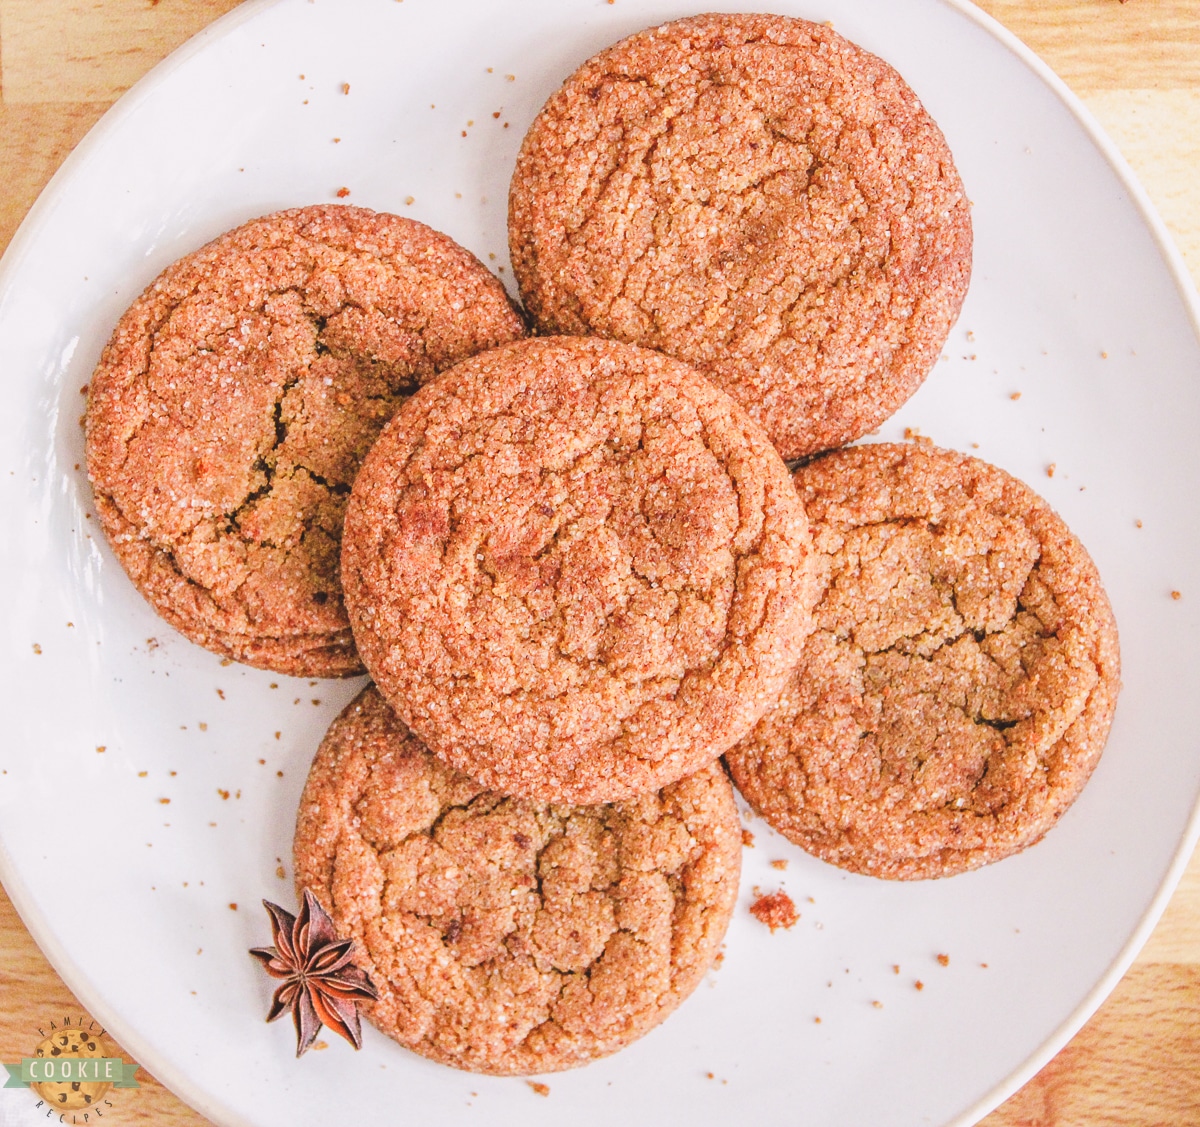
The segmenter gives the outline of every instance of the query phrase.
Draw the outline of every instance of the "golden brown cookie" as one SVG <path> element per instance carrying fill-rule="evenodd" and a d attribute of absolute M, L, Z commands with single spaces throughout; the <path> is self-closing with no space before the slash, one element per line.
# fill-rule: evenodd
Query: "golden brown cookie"
<path fill-rule="evenodd" d="M 301 676 L 342 676 L 361 671 L 343 606 L 338 570 L 341 520 L 349 490 L 364 453 L 401 401 L 440 370 L 479 350 L 523 336 L 523 325 L 499 282 L 467 250 L 418 222 L 359 208 L 314 205 L 251 221 L 170 266 L 121 318 L 91 381 L 86 420 L 88 469 L 99 515 L 115 554 L 140 591 L 163 617 L 194 642 L 246 663 Z"/>
<path fill-rule="evenodd" d="M 368 1020 L 401 1044 L 443 1064 L 493 1074 L 530 1074 L 571 1068 L 618 1050 L 654 1027 L 697 986 L 717 952 L 736 900 L 741 852 L 740 827 L 730 785 L 719 762 L 662 790 L 620 804 L 586 807 L 535 805 L 488 790 L 434 758 L 369 686 L 335 721 L 314 760 L 299 809 L 294 852 L 298 895 L 308 888 L 329 910 L 340 935 L 357 941 L 356 963 L 370 975 L 380 997 L 363 1008 Z"/>
<path fill-rule="evenodd" d="M 526 135 L 509 191 L 510 250 L 523 301 L 541 333 L 590 333 L 660 349 L 699 368 L 748 410 L 788 460 L 845 443 L 875 428 L 915 391 L 937 358 L 968 287 L 972 242 L 968 202 L 944 137 L 896 70 L 825 26 L 783 16 L 709 14 L 645 30 L 589 59 L 550 99 Z"/>
<path fill-rule="evenodd" d="M 444 760 L 497 790 L 542 801 L 609 802 L 661 787 L 708 763 L 748 731 L 778 693 L 809 623 L 808 527 L 787 470 L 763 433 L 735 403 L 687 366 L 646 349 L 590 338 L 546 338 L 520 342 L 471 358 L 419 390 L 397 413 L 365 460 L 347 509 L 342 574 L 351 621 L 362 658 L 381 691 L 409 726 Z"/>
<path fill-rule="evenodd" d="M 794 481 L 812 522 L 819 593 L 814 627 L 779 703 L 726 758 L 736 784 L 753 806 L 790 839 L 821 858 L 857 872 L 899 879 L 945 876 L 1000 859 L 1038 841 L 1074 800 L 1091 774 L 1105 744 L 1119 688 L 1117 627 L 1095 566 L 1078 540 L 1035 492 L 997 467 L 950 451 L 882 443 L 832 452 L 797 470 Z"/>

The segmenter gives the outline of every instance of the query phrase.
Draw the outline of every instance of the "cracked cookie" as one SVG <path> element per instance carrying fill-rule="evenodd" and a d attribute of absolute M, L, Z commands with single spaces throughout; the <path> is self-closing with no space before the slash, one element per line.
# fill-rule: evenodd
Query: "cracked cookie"
<path fill-rule="evenodd" d="M 400 408 L 364 461 L 346 513 L 342 575 L 350 618 L 361 656 L 384 696 L 434 753 L 491 788 L 541 801 L 603 802 L 657 789 L 707 764 L 749 731 L 779 691 L 810 622 L 809 536 L 803 510 L 786 468 L 764 434 L 733 401 L 690 368 L 661 354 L 614 341 L 541 337 L 476 355 L 422 388 Z"/>
<path fill-rule="evenodd" d="M 1000 469 L 964 455 L 931 448 L 881 444 L 844 449 L 820 457 L 795 472 L 796 486 L 812 522 L 818 591 L 814 625 L 779 703 L 725 759 L 740 791 L 774 827 L 814 855 L 856 872 L 897 879 L 938 877 L 968 870 L 1010 855 L 1039 840 L 1077 797 L 1102 753 L 1120 685 L 1116 623 L 1094 563 L 1060 518 L 1032 490 Z"/>
<path fill-rule="evenodd" d="M 969 281 L 972 239 L 968 200 L 941 132 L 895 69 L 825 26 L 783 16 L 709 14 L 648 29 L 612 46 L 585 63 L 546 104 L 524 140 L 510 187 L 509 228 L 511 257 L 525 307 L 542 333 L 594 334 L 656 348 L 694 365 L 742 404 L 788 460 L 841 445 L 870 431 L 899 407 L 923 382 L 956 319 Z"/>
<path fill-rule="evenodd" d="M 659 1023 L 698 985 L 717 952 L 735 904 L 740 867 L 741 831 L 730 784 L 719 762 L 662 790 L 618 804 L 586 807 L 537 805 L 493 792 L 440 762 L 408 730 L 370 686 L 335 721 L 315 757 L 300 804 L 294 850 L 297 893 L 309 888 L 329 910 L 339 935 L 356 940 L 355 960 L 379 990 L 378 1000 L 362 1007 L 369 1021 L 401 1044 L 445 1065 L 494 1074 L 541 1073 L 575 1067 L 622 1048 Z"/>
<path fill-rule="evenodd" d="M 360 208 L 316 206 L 277 213 L 245 224 L 168 267 L 121 318 L 91 380 L 86 418 L 88 470 L 100 519 L 115 554 L 136 586 L 162 616 L 191 640 L 238 661 L 298 676 L 345 676 L 361 671 L 345 613 L 338 571 L 342 515 L 359 463 L 380 429 L 402 401 L 436 373 L 473 353 L 525 335 L 523 325 L 499 282 L 466 249 L 418 222 Z"/>

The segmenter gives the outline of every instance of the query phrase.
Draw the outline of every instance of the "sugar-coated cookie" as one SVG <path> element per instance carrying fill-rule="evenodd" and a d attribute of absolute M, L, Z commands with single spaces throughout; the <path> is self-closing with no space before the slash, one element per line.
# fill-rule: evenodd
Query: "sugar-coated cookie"
<path fill-rule="evenodd" d="M 524 305 L 542 333 L 594 334 L 656 348 L 696 366 L 745 407 L 788 460 L 843 444 L 874 429 L 915 391 L 937 359 L 962 303 L 970 275 L 972 235 L 968 201 L 943 135 L 894 68 L 821 24 L 775 15 L 705 14 L 639 32 L 589 59 L 550 99 L 527 133 L 512 179 L 509 212 L 510 250 Z"/>
<path fill-rule="evenodd" d="M 1102 753 L 1119 689 L 1118 638 L 1113 614 L 1095 566 L 1079 541 L 1034 491 L 996 467 L 954 452 L 907 445 L 882 444 L 848 448 L 819 457 L 794 474 L 813 527 L 818 595 L 812 632 L 798 651 L 799 660 L 778 704 L 726 758 L 737 787 L 771 824 L 807 851 L 850 870 L 888 878 L 937 877 L 971 869 L 1014 853 L 1039 840 L 1079 794 Z"/>
<path fill-rule="evenodd" d="M 523 324 L 500 284 L 477 259 L 447 237 L 415 221 L 359 208 L 315 205 L 252 220 L 170 266 L 122 316 L 91 380 L 86 420 L 88 469 L 102 526 L 119 561 L 154 609 L 190 639 L 235 660 L 299 676 L 342 676 L 361 671 L 347 622 L 338 574 L 342 514 L 358 465 L 379 430 L 403 399 L 441 370 L 479 350 L 523 336 Z"/>
<path fill-rule="evenodd" d="M 436 759 L 405 727 L 372 687 L 364 691 L 334 723 L 316 755 L 299 808 L 295 845 L 297 894 L 309 888 L 331 914 L 340 935 L 357 941 L 356 963 L 369 974 L 380 996 L 362 1010 L 373 1024 L 407 1048 L 454 1067 L 495 1074 L 541 1073 L 574 1067 L 622 1048 L 655 1026 L 698 985 L 717 952 L 736 900 L 742 836 L 729 780 L 718 762 L 664 789 L 619 804 L 586 807 L 532 804 L 489 791 Z"/>

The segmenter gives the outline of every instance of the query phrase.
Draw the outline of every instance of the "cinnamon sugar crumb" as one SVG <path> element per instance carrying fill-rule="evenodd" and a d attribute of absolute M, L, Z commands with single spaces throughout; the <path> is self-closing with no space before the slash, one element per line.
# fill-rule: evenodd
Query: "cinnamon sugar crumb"
<path fill-rule="evenodd" d="M 1050 463 L 1046 466 L 1046 470 L 1045 470 L 1047 477 L 1052 478 L 1054 477 L 1056 469 L 1056 463 Z"/>
<path fill-rule="evenodd" d="M 343 186 L 338 189 L 335 194 L 339 198 L 347 198 L 350 194 L 350 188 Z"/>
<path fill-rule="evenodd" d="M 949 965 L 950 961 L 949 955 L 943 953 L 937 955 L 937 962 L 944 967 Z"/>
<path fill-rule="evenodd" d="M 1172 590 L 1171 594 L 1171 598 L 1176 601 L 1180 600 L 1182 597 L 1182 593 L 1177 590 Z"/>
<path fill-rule="evenodd" d="M 1022 395 L 1021 391 L 1011 393 L 1010 398 L 1011 400 L 1015 401 L 1020 399 Z"/>
<path fill-rule="evenodd" d="M 790 929 L 800 919 L 794 903 L 785 891 L 781 890 L 774 893 L 759 896 L 750 907 L 750 913 L 760 922 L 768 926 L 773 933 L 777 928 Z"/>
<path fill-rule="evenodd" d="M 525 1081 L 533 1092 L 540 1096 L 548 1097 L 550 1093 L 550 1087 L 544 1083 L 533 1081 Z"/>
<path fill-rule="evenodd" d="M 745 848 L 754 848 L 754 835 L 750 830 L 742 829 L 742 843 Z"/>
<path fill-rule="evenodd" d="M 788 865 L 787 859 L 770 860 L 771 867 L 781 871 L 787 869 Z"/>

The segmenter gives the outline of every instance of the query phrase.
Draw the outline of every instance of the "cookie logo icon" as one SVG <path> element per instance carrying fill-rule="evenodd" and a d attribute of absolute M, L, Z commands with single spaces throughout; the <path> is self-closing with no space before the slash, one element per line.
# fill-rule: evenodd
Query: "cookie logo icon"
<path fill-rule="evenodd" d="M 57 1112 L 59 1123 L 90 1124 L 113 1105 L 108 1096 L 113 1088 L 139 1088 L 135 1075 L 139 1065 L 107 1054 L 103 1036 L 105 1030 L 85 1016 L 51 1021 L 37 1031 L 40 1038 L 31 1055 L 14 1064 L 3 1064 L 9 1075 L 4 1088 L 29 1087 L 39 1096 L 35 1109 L 46 1108 L 47 1116 Z"/>
<path fill-rule="evenodd" d="M 85 1059 L 100 1060 L 104 1058 L 104 1051 L 98 1035 L 84 1029 L 68 1027 L 57 1031 L 44 1038 L 34 1050 L 34 1057 L 53 1063 L 50 1068 L 43 1067 L 40 1074 L 57 1074 L 60 1070 L 52 1067 L 62 1060 L 62 1068 L 67 1069 L 66 1059 Z M 111 1080 L 47 1080 L 32 1083 L 31 1087 L 52 1107 L 74 1110 L 90 1107 L 101 1099 L 114 1085 Z"/>

